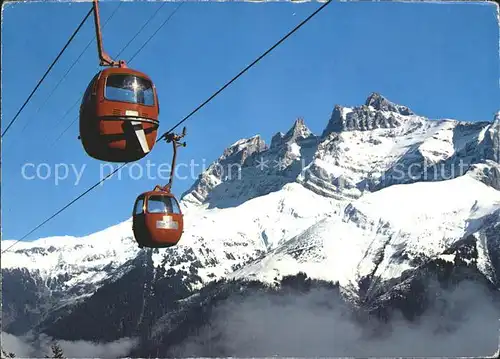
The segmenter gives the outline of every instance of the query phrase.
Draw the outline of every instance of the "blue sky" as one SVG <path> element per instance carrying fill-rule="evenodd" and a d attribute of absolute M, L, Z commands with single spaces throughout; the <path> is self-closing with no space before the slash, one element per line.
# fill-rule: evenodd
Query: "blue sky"
<path fill-rule="evenodd" d="M 284 43 L 186 122 L 188 147 L 180 149 L 179 161 L 208 165 L 229 145 L 239 139 L 259 134 L 269 143 L 273 133 L 288 130 L 297 116 L 302 116 L 313 132 L 321 134 L 335 104 L 350 106 L 361 105 L 373 90 L 395 102 L 406 105 L 419 114 L 433 118 L 452 118 L 469 121 L 492 120 L 495 112 L 500 110 L 498 32 L 495 6 L 482 4 L 466 4 L 353 2 L 331 4 Z M 17 239 L 99 180 L 103 163 L 87 157 L 78 140 L 78 121 L 53 145 L 55 139 L 77 117 L 78 105 L 66 118 L 60 119 L 83 92 L 96 71 L 98 61 L 95 41 L 88 49 L 41 110 L 37 111 L 57 83 L 94 35 L 93 20 L 91 16 L 4 138 L 2 145 L 2 239 Z M 319 3 L 239 3 L 194 2 L 184 4 L 129 66 L 150 74 L 158 89 L 161 108 L 160 129 L 166 130 L 190 112 L 318 7 Z M 88 10 L 92 3 L 25 2 L 4 6 L 2 29 L 2 130 L 13 117 Z M 137 195 L 164 181 L 144 178 L 133 180 L 138 173 L 125 168 L 121 176 L 110 179 L 31 235 L 27 240 L 56 235 L 87 235 L 129 218 Z M 103 31 L 105 50 L 114 57 L 162 2 L 128 2 L 122 4 Z M 179 4 L 172 2 L 167 4 L 121 56 L 127 61 Z M 150 155 L 139 162 L 145 169 L 148 159 L 152 163 L 170 162 L 171 145 L 158 144 Z M 29 162 L 39 167 L 43 177 L 51 169 L 48 179 L 23 179 L 22 168 Z M 120 3 L 101 0 L 101 22 L 105 22 Z M 179 195 L 193 183 L 192 179 L 174 181 L 174 192 Z M 63 171 L 62 163 L 70 170 L 67 179 L 55 183 L 55 170 Z M 78 183 L 74 170 L 84 172 Z M 35 173 L 34 168 L 28 168 L 27 177 Z"/>

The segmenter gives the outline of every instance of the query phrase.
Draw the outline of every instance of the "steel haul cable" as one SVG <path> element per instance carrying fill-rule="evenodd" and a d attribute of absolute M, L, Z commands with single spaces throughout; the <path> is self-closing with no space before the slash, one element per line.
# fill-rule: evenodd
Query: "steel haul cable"
<path fill-rule="evenodd" d="M 56 58 L 45 73 L 24 103 L 10 122 L 7 127 L 2 134 L 1 137 L 2 139 L 4 136 L 18 117 L 21 112 L 25 107 L 28 103 L 45 78 L 48 74 L 72 41 L 79 31 L 87 19 L 93 11 L 91 8 L 80 24 L 69 39 L 68 41 Z"/>
<path fill-rule="evenodd" d="M 245 68 L 237 75 L 228 82 L 204 102 L 189 114 L 170 129 L 166 133 L 166 134 L 172 131 L 177 127 L 188 119 L 202 108 L 215 97 L 226 88 L 247 71 L 278 46 L 305 24 L 324 8 L 331 2 L 331 0 L 327 0 L 324 4 L 315 11 L 300 23 L 286 35 L 260 56 Z M 164 136 L 164 135 L 160 137 L 161 140 Z"/>
<path fill-rule="evenodd" d="M 327 0 L 325 3 L 299 24 L 286 35 L 249 65 L 220 89 L 211 96 L 188 115 L 180 121 L 166 133 L 157 139 L 156 143 L 163 139 L 168 132 L 170 132 L 193 115 L 195 113 L 203 107 L 244 73 L 264 57 L 296 31 L 311 19 L 329 4 L 333 0 Z M 1 252 L 3 254 L 11 248 L 48 222 L 80 199 L 106 180 L 110 178 L 124 167 L 128 164 L 127 163 L 123 163 L 112 172 L 70 202 L 47 219 L 16 241 L 6 249 Z"/>
<path fill-rule="evenodd" d="M 99 185 L 117 172 L 119 170 L 116 170 L 110 174 L 94 185 L 81 194 L 70 202 L 55 213 L 47 219 L 33 229 L 6 249 L 1 252 L 2 254 L 9 250 L 11 248 L 16 244 L 24 239 L 38 229 L 55 217 L 62 212 L 67 208 L 84 196 Z"/>
<path fill-rule="evenodd" d="M 41 109 L 45 106 L 58 87 L 67 76 L 72 69 L 80 59 L 95 39 L 91 39 L 86 46 L 75 61 L 74 61 L 70 67 L 58 82 L 44 102 L 37 110 L 33 116 L 39 113 Z M 69 113 L 76 105 L 80 100 L 79 98 L 65 113 L 64 115 L 54 122 L 54 127 L 68 115 Z M 122 4 L 121 1 L 113 12 L 108 18 L 102 27 L 105 28 L 108 23 L 114 16 Z M 20 132 L 23 133 L 26 129 L 31 120 L 28 120 Z M 13 143 L 11 147 L 16 143 Z"/>
<path fill-rule="evenodd" d="M 129 41 L 120 51 L 116 56 L 115 58 L 118 58 L 122 53 L 136 38 L 144 29 L 147 25 L 156 15 L 163 7 L 166 3 L 167 2 L 163 2 L 161 6 L 146 20 L 143 25 Z M 127 61 L 130 62 L 131 60 Z"/>
<path fill-rule="evenodd" d="M 93 37 L 87 44 L 77 58 L 68 69 L 66 72 L 57 83 L 45 100 L 42 104 L 36 111 L 34 115 L 38 114 L 41 110 L 44 107 L 60 85 L 68 75 L 84 54 L 86 51 L 95 40 Z M 123 3 L 121 1 L 113 12 L 104 23 L 103 30 L 109 22 L 114 16 L 117 12 Z M 21 132 L 25 130 L 30 122 L 31 121 L 27 121 Z"/>
<path fill-rule="evenodd" d="M 162 27 L 170 21 L 170 20 L 185 2 L 181 2 L 174 10 L 164 21 L 160 26 L 148 39 L 136 52 L 129 60 L 128 62 L 131 62 L 139 53 L 149 42 L 159 31 Z"/>

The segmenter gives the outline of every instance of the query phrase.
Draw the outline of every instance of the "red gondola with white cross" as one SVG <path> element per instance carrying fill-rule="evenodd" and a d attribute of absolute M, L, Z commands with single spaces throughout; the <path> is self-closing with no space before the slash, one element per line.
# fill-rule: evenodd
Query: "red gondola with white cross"
<path fill-rule="evenodd" d="M 87 87 L 80 106 L 80 139 L 87 154 L 95 159 L 110 162 L 130 162 L 138 160 L 150 153 L 156 142 L 159 123 L 159 104 L 157 91 L 153 82 L 149 76 L 139 71 L 128 68 L 124 60 L 115 61 L 103 50 L 102 35 L 101 36 L 98 4 L 98 0 L 93 0 L 95 25 L 100 65 L 109 67 L 96 74 Z"/>

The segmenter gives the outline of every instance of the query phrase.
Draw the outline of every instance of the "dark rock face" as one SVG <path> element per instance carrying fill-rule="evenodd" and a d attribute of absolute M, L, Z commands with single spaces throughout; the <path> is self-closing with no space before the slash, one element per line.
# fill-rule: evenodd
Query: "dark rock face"
<path fill-rule="evenodd" d="M 25 269 L 14 269 L 10 270 L 2 269 L 2 329 L 17 336 L 25 333 L 38 323 L 43 316 L 46 309 L 50 301 L 50 293 L 37 272 L 30 272 Z"/>
<path fill-rule="evenodd" d="M 485 184 L 500 191 L 500 165 L 492 161 L 487 161 L 482 164 L 476 164 L 472 165 L 469 169 L 470 174 Z"/>
<path fill-rule="evenodd" d="M 281 189 L 285 184 L 294 182 L 302 169 L 302 163 L 307 163 L 312 158 L 317 146 L 317 138 L 307 127 L 303 119 L 299 118 L 285 134 L 279 132 L 273 138 L 269 148 L 259 136 L 238 141 L 224 151 L 223 155 L 216 160 L 207 170 L 200 175 L 191 188 L 182 195 L 182 200 L 196 204 L 209 203 L 209 208 L 224 208 L 237 206 L 255 197 L 262 196 Z"/>
<path fill-rule="evenodd" d="M 169 266 L 159 266 L 155 269 L 151 258 L 152 251 L 145 250 L 129 264 L 130 270 L 120 278 L 101 287 L 87 300 L 74 306 L 70 313 L 61 316 L 57 311 L 38 326 L 37 331 L 60 339 L 73 341 L 79 340 L 111 342 L 124 337 L 138 337 L 147 336 L 154 321 L 162 315 L 169 311 L 170 307 L 179 299 L 187 297 L 191 292 L 189 286 L 199 280 L 195 263 L 188 271 L 165 269 Z"/>
<path fill-rule="evenodd" d="M 375 112 L 371 111 L 366 107 L 359 107 L 355 108 L 351 111 L 344 114 L 344 109 L 342 106 L 336 105 L 333 111 L 329 122 L 321 137 L 325 137 L 332 132 L 355 131 L 366 131 L 383 128 L 387 129 L 390 128 L 396 128 L 402 123 L 392 115 L 386 117 L 380 112 Z"/>
<path fill-rule="evenodd" d="M 487 278 L 477 267 L 478 255 L 478 240 L 473 236 L 467 236 L 445 251 L 442 255 L 450 255 L 454 258 L 453 262 L 439 258 L 421 258 L 414 264 L 418 265 L 417 269 L 404 272 L 399 279 L 384 282 L 377 278 L 364 278 L 365 281 L 383 283 L 376 287 L 370 295 L 363 298 L 376 308 L 377 313 L 384 313 L 384 317 L 389 317 L 391 311 L 395 308 L 399 309 L 409 320 L 423 314 L 424 309 L 431 303 L 427 301 L 439 296 L 439 290 L 444 290 L 455 286 L 464 281 L 468 281 L 479 284 L 493 293 L 499 288 Z M 441 289 L 432 286 L 433 281 L 439 283 Z M 493 252 L 497 256 L 500 252 L 500 247 Z"/>
<path fill-rule="evenodd" d="M 203 203 L 207 198 L 213 188 L 220 184 L 227 177 L 238 177 L 241 167 L 244 166 L 248 158 L 267 149 L 265 142 L 258 136 L 252 138 L 239 141 L 224 150 L 223 155 L 218 158 L 206 171 L 202 173 L 192 187 L 181 196 L 184 197 L 190 193 L 197 202 Z"/>
<path fill-rule="evenodd" d="M 491 160 L 497 163 L 500 163 L 500 112 L 495 115 L 494 122 L 489 125 L 488 129 L 485 134 L 483 142 L 484 147 L 484 155 L 486 159 Z"/>
<path fill-rule="evenodd" d="M 355 131 L 366 131 L 385 128 L 386 129 L 399 127 L 402 122 L 393 115 L 396 114 L 407 116 L 415 115 L 408 107 L 396 104 L 388 100 L 379 94 L 373 92 L 367 99 L 364 106 L 356 107 L 344 114 L 345 107 L 338 105 L 335 106 L 327 126 L 322 135 L 323 138 L 332 132 Z M 376 111 L 372 111 L 368 108 L 373 107 Z M 383 112 L 389 113 L 387 116 Z"/>

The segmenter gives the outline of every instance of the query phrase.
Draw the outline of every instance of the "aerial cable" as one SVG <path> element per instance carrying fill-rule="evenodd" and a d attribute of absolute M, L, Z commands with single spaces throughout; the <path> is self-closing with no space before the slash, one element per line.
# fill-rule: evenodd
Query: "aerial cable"
<path fill-rule="evenodd" d="M 14 117 L 10 122 L 7 127 L 2 134 L 1 137 L 2 139 L 6 133 L 18 117 L 21 112 L 25 107 L 28 103 L 38 88 L 56 63 L 79 31 L 87 19 L 93 11 L 93 9 L 91 9 L 84 18 L 72 35 L 66 44 L 56 58 L 50 66 L 42 78 L 41 78 L 36 86 L 22 106 L 18 111 Z"/>
<path fill-rule="evenodd" d="M 11 248 L 16 244 L 24 239 L 41 227 L 55 217 L 61 213 L 70 206 L 84 196 L 103 182 L 116 173 L 119 169 L 117 169 L 104 178 L 81 194 L 66 205 L 51 216 L 44 221 L 29 232 L 20 239 L 15 242 L 6 249 L 1 252 L 2 254 L 9 250 Z"/>
<path fill-rule="evenodd" d="M 35 113 L 35 116 L 48 101 L 52 95 L 58 87 L 67 76 L 71 70 L 76 64 L 86 51 L 90 45 L 94 42 L 95 38 L 92 38 L 88 43 L 84 49 L 56 85 L 53 89 L 50 94 L 45 101 L 38 109 Z M 81 98 L 78 98 L 76 102 L 66 111 L 64 115 L 54 122 L 54 127 L 64 119 L 79 102 L 80 102 Z M 108 23 L 114 16 L 122 4 L 121 1 L 113 12 L 104 23 L 103 28 L 105 28 Z M 64 130 L 52 144 L 51 147 L 55 144 L 60 137 L 67 131 L 69 127 Z M 21 132 L 25 130 L 30 121 L 27 121 Z M 75 122 L 73 120 L 72 124 Z"/>
<path fill-rule="evenodd" d="M 115 58 L 118 58 L 122 53 L 136 38 L 144 29 L 148 24 L 156 15 L 162 8 L 166 3 L 167 2 L 163 2 L 161 6 L 154 12 L 152 16 L 149 17 L 149 18 L 143 25 L 129 41 L 120 51 L 116 56 Z"/>
<path fill-rule="evenodd" d="M 64 114 L 62 117 L 61 117 L 54 123 L 54 127 L 64 119 L 75 107 L 81 100 L 82 93 Z M 83 51 L 63 77 L 59 82 L 54 89 L 51 94 L 53 93 L 58 86 L 67 75 L 70 71 L 72 67 L 76 64 L 83 54 L 93 42 L 94 42 L 95 38 L 91 38 L 93 39 L 88 43 Z M 122 2 L 120 2 L 113 12 L 104 23 L 103 30 L 109 22 L 115 15 L 122 4 Z M 55 144 L 62 136 L 73 124 L 77 120 L 73 120 L 71 124 L 62 131 L 50 147 L 53 147 Z M 99 70 L 97 66 L 96 71 Z M 45 102 L 47 102 L 48 98 L 47 99 Z M 50 94 L 49 97 L 50 99 Z"/>
<path fill-rule="evenodd" d="M 218 94 L 226 88 L 240 76 L 264 57 L 302 26 L 311 19 L 331 2 L 331 0 L 327 0 L 325 3 L 280 40 L 273 46 L 248 66 L 207 100 L 199 106 L 170 130 L 167 132 L 170 132 L 177 127 L 205 105 Z M 106 180 L 110 178 L 129 163 L 124 163 L 94 185 L 81 194 L 66 205 L 47 219 L 33 229 L 6 249 L 0 253 L 4 253 L 48 222 L 68 208 L 95 188 Z M 167 133 L 156 140 L 156 143 L 165 138 Z"/>
<path fill-rule="evenodd" d="M 187 120 L 202 108 L 220 93 L 248 70 L 256 64 L 263 58 L 283 42 L 290 36 L 311 19 L 331 2 L 331 0 L 327 0 L 326 2 L 309 16 L 305 19 L 293 29 L 285 36 L 266 51 L 227 83 L 223 86 L 209 98 L 190 113 L 170 129 L 166 133 L 160 137 L 160 139 L 165 137 L 165 135 L 171 132 L 181 124 Z"/>
<path fill-rule="evenodd" d="M 169 22 L 169 21 L 173 16 L 180 8 L 185 2 L 181 2 L 174 10 L 164 21 L 160 26 L 148 39 L 134 54 L 129 60 L 128 62 L 130 63 L 140 52 L 149 42 L 159 31 L 163 26 Z"/>
<path fill-rule="evenodd" d="M 82 95 L 78 98 L 76 100 L 71 106 L 60 119 L 55 122 L 55 126 L 63 120 L 75 107 L 78 104 L 82 101 Z M 78 119 L 78 115 L 76 118 Z M 74 122 L 73 120 L 72 124 Z"/>
<path fill-rule="evenodd" d="M 39 113 L 42 108 L 44 107 L 60 85 L 78 62 L 89 47 L 94 42 L 95 38 L 93 37 L 88 43 L 79 55 L 66 72 L 58 82 L 52 90 L 41 106 L 36 110 L 35 115 Z M 123 3 L 121 1 L 113 12 L 108 18 L 104 24 L 103 29 L 105 28 L 108 23 L 114 16 Z M 27 121 L 24 127 L 23 126 L 22 132 L 24 131 L 30 122 L 31 121 Z"/>
<path fill-rule="evenodd" d="M 58 136 L 52 143 L 50 147 L 53 147 L 67 131 L 72 127 L 74 123 L 78 120 L 79 116 L 77 116 Z M 70 110 L 75 106 L 73 105 Z"/>

